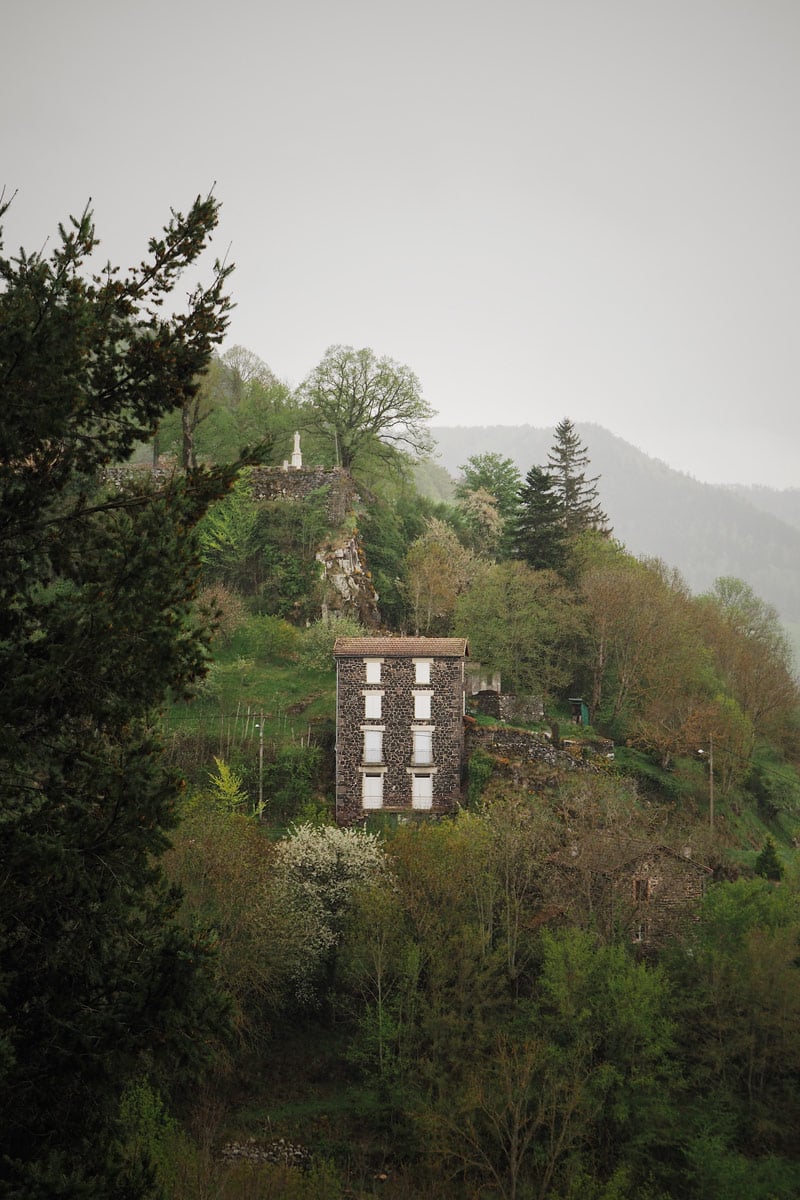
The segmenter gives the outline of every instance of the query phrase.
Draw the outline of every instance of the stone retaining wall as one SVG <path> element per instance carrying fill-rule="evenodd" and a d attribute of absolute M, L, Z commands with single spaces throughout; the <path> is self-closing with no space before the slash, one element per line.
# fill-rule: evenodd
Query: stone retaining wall
<path fill-rule="evenodd" d="M 467 721 L 466 747 L 468 756 L 479 747 L 496 756 L 511 760 L 516 759 L 534 762 L 540 762 L 552 767 L 569 770 L 598 770 L 593 764 L 567 751 L 556 749 L 548 739 L 531 731 L 509 727 L 482 727 Z"/>
<path fill-rule="evenodd" d="M 532 723 L 542 721 L 544 710 L 541 698 L 534 696 L 521 696 L 506 694 L 493 690 L 485 690 L 479 692 L 470 698 L 470 707 L 474 706 L 481 714 L 509 722 Z"/>
<path fill-rule="evenodd" d="M 340 468 L 327 469 L 322 467 L 284 470 L 280 468 L 257 467 L 252 469 L 250 478 L 255 499 L 265 501 L 284 499 L 299 501 L 307 500 L 316 492 L 323 488 L 328 488 L 326 508 L 328 518 L 332 525 L 341 525 L 347 514 L 353 510 L 359 502 L 359 497 L 354 483 L 349 473 Z"/>

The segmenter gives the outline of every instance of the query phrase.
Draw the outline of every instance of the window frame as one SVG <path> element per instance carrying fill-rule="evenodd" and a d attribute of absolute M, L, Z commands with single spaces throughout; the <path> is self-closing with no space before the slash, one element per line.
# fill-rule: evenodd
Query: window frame
<path fill-rule="evenodd" d="M 431 659 L 413 659 L 415 671 L 415 684 L 420 685 L 430 685 L 432 681 L 431 678 L 433 662 Z"/>
<path fill-rule="evenodd" d="M 648 877 L 635 877 L 632 882 L 633 884 L 633 899 L 634 903 L 646 903 L 650 901 L 652 894 L 652 880 Z"/>
<path fill-rule="evenodd" d="M 362 752 L 362 761 L 364 765 L 380 765 L 384 763 L 383 736 L 385 729 L 384 725 L 380 727 L 362 726 L 363 739 Z"/>
<path fill-rule="evenodd" d="M 428 766 L 434 763 L 433 751 L 433 742 L 434 726 L 414 726 L 412 730 L 412 765 L 417 766 Z M 426 743 L 427 757 L 419 757 L 426 751 L 419 747 L 422 742 Z"/>
<path fill-rule="evenodd" d="M 380 684 L 382 681 L 382 669 L 383 659 L 375 658 L 364 658 L 365 670 L 365 682 L 368 684 Z"/>
<path fill-rule="evenodd" d="M 383 798 L 385 771 L 372 772 L 363 770 L 362 775 L 361 802 L 363 810 L 375 810 L 383 807 Z M 377 783 L 375 787 L 368 787 L 368 779 L 371 785 Z M 373 795 L 367 795 L 367 791 L 374 791 Z"/>

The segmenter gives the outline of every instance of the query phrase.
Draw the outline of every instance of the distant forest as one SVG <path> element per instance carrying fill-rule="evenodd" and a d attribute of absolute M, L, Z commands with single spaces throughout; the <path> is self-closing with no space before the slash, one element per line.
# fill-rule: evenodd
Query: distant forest
<path fill-rule="evenodd" d="M 775 606 L 787 626 L 800 624 L 800 488 L 778 491 L 763 487 L 729 487 L 701 483 L 653 458 L 596 424 L 575 424 L 581 436 L 591 447 L 593 471 L 601 476 L 601 496 L 616 537 L 635 556 L 657 557 L 679 570 L 693 591 L 706 591 L 718 577 L 733 575 L 746 581 L 764 600 Z M 438 447 L 432 462 L 454 477 L 472 455 L 487 452 L 510 457 L 524 473 L 532 462 L 544 462 L 553 434 L 552 429 L 527 426 L 435 427 L 432 431 Z M 417 477 L 420 488 L 437 499 L 445 499 L 447 481 L 427 464 Z"/>

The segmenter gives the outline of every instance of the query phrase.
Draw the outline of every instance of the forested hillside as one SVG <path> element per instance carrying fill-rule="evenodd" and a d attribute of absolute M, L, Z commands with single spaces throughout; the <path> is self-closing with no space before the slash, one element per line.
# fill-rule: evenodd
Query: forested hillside
<path fill-rule="evenodd" d="M 703 484 L 649 456 L 597 425 L 578 425 L 580 433 L 591 446 L 593 468 L 603 479 L 603 500 L 616 536 L 632 554 L 662 558 L 668 565 L 677 568 L 694 591 L 706 591 L 718 576 L 733 575 L 744 580 L 762 597 L 777 608 L 785 622 L 800 622 L 800 491 L 773 492 L 766 488 L 733 488 Z M 521 471 L 545 459 L 553 431 L 529 426 L 493 426 L 482 428 L 437 427 L 433 429 L 439 455 L 434 459 L 456 479 L 462 466 L 472 455 L 488 452 L 510 457 Z"/>
<path fill-rule="evenodd" d="M 738 499 L 723 496 L 716 536 L 703 532 L 691 554 L 715 551 L 721 569 L 686 584 L 654 532 L 666 507 L 680 547 L 692 539 L 709 494 L 591 427 L 520 432 L 511 454 L 483 430 L 477 443 L 453 442 L 456 487 L 425 498 L 413 483 L 415 461 L 431 451 L 430 408 L 411 369 L 371 350 L 334 345 L 294 392 L 249 350 L 215 351 L 227 325 L 226 269 L 218 266 L 181 315 L 162 316 L 162 300 L 214 231 L 218 205 L 210 197 L 170 222 L 138 271 L 93 277 L 87 267 L 96 239 L 89 214 L 63 231 L 52 255 L 0 261 L 0 377 L 5 417 L 0 435 L 3 838 L 0 843 L 0 1191 L 16 1198 L 365 1200 L 369 1197 L 707 1200 L 708 1196 L 792 1200 L 800 1193 L 800 879 L 800 697 L 785 633 L 774 605 L 725 556 Z M 333 823 L 334 638 L 381 631 L 468 638 L 474 657 L 545 715 L 518 728 L 481 713 L 469 716 L 461 807 L 444 819 L 376 811 L 352 829 Z M 753 543 L 774 534 L 777 583 L 788 583 L 789 525 L 757 512 Z M 621 498 L 636 497 L 639 544 L 625 538 Z"/>

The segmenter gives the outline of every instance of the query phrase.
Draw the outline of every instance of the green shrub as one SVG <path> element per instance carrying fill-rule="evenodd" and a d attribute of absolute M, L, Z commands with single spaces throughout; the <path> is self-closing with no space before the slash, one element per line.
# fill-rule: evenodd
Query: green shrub
<path fill-rule="evenodd" d="M 137 1168 L 152 1172 L 156 1185 L 165 1196 L 172 1197 L 177 1193 L 181 1163 L 190 1152 L 190 1142 L 176 1121 L 169 1114 L 158 1091 L 154 1089 L 144 1076 L 128 1084 L 120 1101 L 120 1120 L 124 1131 L 122 1149 L 125 1159 Z"/>
<path fill-rule="evenodd" d="M 471 809 L 475 808 L 479 803 L 485 788 L 494 770 L 494 761 L 490 755 L 480 748 L 474 751 L 469 760 L 467 768 L 467 806 Z"/>
<path fill-rule="evenodd" d="M 336 639 L 342 637 L 368 637 L 367 631 L 354 619 L 342 616 L 336 616 L 314 622 L 303 634 L 300 650 L 300 659 L 306 666 L 320 670 L 334 670 L 333 649 Z"/>
<path fill-rule="evenodd" d="M 784 760 L 772 747 L 762 746 L 755 751 L 752 771 L 747 782 L 748 789 L 756 798 L 763 815 L 769 820 L 780 818 L 789 818 L 789 824 L 800 819 L 800 777 L 796 769 Z"/>
<path fill-rule="evenodd" d="M 232 649 L 242 656 L 265 660 L 287 659 L 295 653 L 301 634 L 297 628 L 281 617 L 265 614 L 258 614 L 250 617 L 236 632 L 231 642 Z"/>
<path fill-rule="evenodd" d="M 263 787 L 266 806 L 266 816 L 271 823 L 284 823 L 301 818 L 301 814 L 307 807 L 316 812 L 316 807 L 312 801 L 316 779 L 320 768 L 322 757 L 320 747 L 313 745 L 289 744 L 278 748 L 274 761 L 264 764 L 264 776 Z"/>

